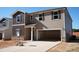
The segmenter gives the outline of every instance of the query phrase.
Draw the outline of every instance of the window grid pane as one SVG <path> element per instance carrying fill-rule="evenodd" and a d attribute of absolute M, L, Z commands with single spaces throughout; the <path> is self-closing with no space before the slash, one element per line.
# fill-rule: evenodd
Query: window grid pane
<path fill-rule="evenodd" d="M 17 15 L 16 18 L 16 22 L 19 23 L 20 23 L 21 19 L 22 19 L 21 15 Z"/>

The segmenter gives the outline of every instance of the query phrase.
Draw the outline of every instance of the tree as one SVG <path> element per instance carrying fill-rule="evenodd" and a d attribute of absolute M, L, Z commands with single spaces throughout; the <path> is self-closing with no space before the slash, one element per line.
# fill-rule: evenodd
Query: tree
<path fill-rule="evenodd" d="M 79 32 L 79 29 L 73 29 L 73 32 Z"/>

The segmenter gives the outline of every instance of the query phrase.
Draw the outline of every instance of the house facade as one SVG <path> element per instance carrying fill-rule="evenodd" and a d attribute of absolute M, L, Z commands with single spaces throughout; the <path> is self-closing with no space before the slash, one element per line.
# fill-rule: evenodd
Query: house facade
<path fill-rule="evenodd" d="M 0 21 L 0 40 L 8 40 L 6 39 L 10 40 L 12 35 L 12 19 L 10 18 L 2 18 Z"/>
<path fill-rule="evenodd" d="M 17 11 L 12 15 L 13 19 L 12 32 L 12 39 L 17 39 L 19 37 L 21 39 L 25 40 L 29 40 L 34 41 L 32 40 L 39 41 L 67 41 L 68 38 L 69 40 L 69 38 L 72 34 L 72 20 L 67 9 L 68 8 L 63 7 L 61 8 L 59 8 L 47 10 L 40 11 L 31 13 L 26 13 L 21 11 Z"/>

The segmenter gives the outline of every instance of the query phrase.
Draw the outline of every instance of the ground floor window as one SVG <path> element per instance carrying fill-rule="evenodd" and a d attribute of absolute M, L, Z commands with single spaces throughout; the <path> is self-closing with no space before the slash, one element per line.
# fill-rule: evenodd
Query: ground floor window
<path fill-rule="evenodd" d="M 16 36 L 19 37 L 20 35 L 20 29 L 16 29 Z"/>

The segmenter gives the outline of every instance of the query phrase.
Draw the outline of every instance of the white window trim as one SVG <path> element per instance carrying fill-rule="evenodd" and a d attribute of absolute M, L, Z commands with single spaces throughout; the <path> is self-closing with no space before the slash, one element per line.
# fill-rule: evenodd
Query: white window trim
<path fill-rule="evenodd" d="M 20 35 L 20 29 L 16 29 L 16 36 L 19 37 Z"/>
<path fill-rule="evenodd" d="M 21 15 L 22 14 L 16 16 L 16 18 L 16 23 L 20 23 L 21 21 Z M 19 17 L 19 21 L 17 21 L 18 20 L 17 17 Z"/>
<path fill-rule="evenodd" d="M 14 26 L 21 26 L 26 24 L 13 24 L 15 25 L 11 25 Z"/>

